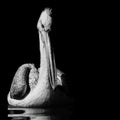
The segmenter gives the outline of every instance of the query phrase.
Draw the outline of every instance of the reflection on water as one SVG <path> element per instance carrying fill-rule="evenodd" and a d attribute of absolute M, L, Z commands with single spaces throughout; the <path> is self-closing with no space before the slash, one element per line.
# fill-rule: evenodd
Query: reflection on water
<path fill-rule="evenodd" d="M 39 108 L 16 108 L 8 107 L 8 118 L 10 118 L 12 120 L 72 120 L 71 114 L 72 115 L 73 111 L 70 106 L 68 109 L 68 107 L 66 108 L 51 108 L 47 109 Z"/>

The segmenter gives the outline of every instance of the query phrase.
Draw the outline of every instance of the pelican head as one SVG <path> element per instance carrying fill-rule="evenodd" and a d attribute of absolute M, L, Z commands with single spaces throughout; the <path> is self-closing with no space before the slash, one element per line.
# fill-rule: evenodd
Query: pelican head
<path fill-rule="evenodd" d="M 15 75 L 12 82 L 10 90 L 7 97 L 8 103 L 11 105 L 21 107 L 28 107 L 37 106 L 48 105 L 53 100 L 55 93 L 55 89 L 58 85 L 61 86 L 63 85 L 63 82 L 61 77 L 63 73 L 59 70 L 56 67 L 54 54 L 52 49 L 51 48 L 49 34 L 50 29 L 52 21 L 51 16 L 51 10 L 47 8 L 41 14 L 37 24 L 37 27 L 39 35 L 39 42 L 40 60 L 40 67 L 37 69 L 34 64 L 27 63 L 20 66 L 15 74 Z"/>

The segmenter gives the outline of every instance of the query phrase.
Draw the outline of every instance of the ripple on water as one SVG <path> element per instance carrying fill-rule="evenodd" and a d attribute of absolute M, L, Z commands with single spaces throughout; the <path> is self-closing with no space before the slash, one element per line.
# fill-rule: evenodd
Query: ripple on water
<path fill-rule="evenodd" d="M 11 120 L 72 120 L 72 117 L 73 111 L 71 107 L 67 108 L 51 108 L 47 109 L 39 108 L 16 108 L 8 107 L 8 112 L 9 110 L 8 114 L 8 118 L 11 118 Z"/>

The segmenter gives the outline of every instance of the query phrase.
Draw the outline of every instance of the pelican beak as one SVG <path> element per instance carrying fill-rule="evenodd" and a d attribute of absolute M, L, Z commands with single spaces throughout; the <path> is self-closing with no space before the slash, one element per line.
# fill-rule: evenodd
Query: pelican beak
<path fill-rule="evenodd" d="M 51 10 L 49 9 L 45 9 L 41 14 L 39 19 L 38 22 L 37 27 L 39 31 L 40 40 L 45 48 L 45 53 L 47 58 L 48 70 L 48 76 L 49 82 L 51 86 L 54 90 L 55 86 L 55 85 L 56 75 L 57 75 L 56 72 L 55 60 L 53 50 L 51 50 L 51 47 L 48 34 L 48 30 L 50 30 L 50 28 L 52 21 L 51 16 L 50 18 Z M 42 45 L 41 46 L 42 48 Z"/>
<path fill-rule="evenodd" d="M 46 51 L 48 66 L 48 76 L 49 82 L 53 90 L 54 90 L 57 85 L 62 85 L 62 81 L 61 77 L 63 73 L 59 70 L 57 70 L 56 66 L 54 53 L 53 48 L 51 48 L 50 40 L 49 39 L 48 32 L 50 29 L 51 23 L 52 25 L 52 20 L 50 16 L 51 12 L 51 9 L 45 9 L 41 14 L 39 19 L 38 22 L 37 27 L 39 31 L 39 34 L 41 42 L 44 44 Z"/>

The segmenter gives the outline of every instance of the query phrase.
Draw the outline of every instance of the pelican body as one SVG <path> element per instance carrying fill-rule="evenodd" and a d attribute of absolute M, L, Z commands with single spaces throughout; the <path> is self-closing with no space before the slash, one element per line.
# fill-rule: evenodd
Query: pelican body
<path fill-rule="evenodd" d="M 39 18 L 37 26 L 39 35 L 40 59 L 41 57 L 40 64 L 40 68 L 35 68 L 34 64 L 24 64 L 18 68 L 17 72 L 16 72 L 12 82 L 10 90 L 7 97 L 8 103 L 11 105 L 21 107 L 31 107 L 49 105 L 54 98 L 56 93 L 55 94 L 55 89 L 58 85 L 61 86 L 63 85 L 63 81 L 62 81 L 61 77 L 63 73 L 59 70 L 56 67 L 54 54 L 50 44 L 49 35 L 50 28 L 52 21 L 51 16 L 50 18 L 51 10 L 49 9 L 45 9 L 41 14 L 40 18 Z"/>

